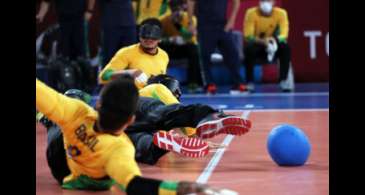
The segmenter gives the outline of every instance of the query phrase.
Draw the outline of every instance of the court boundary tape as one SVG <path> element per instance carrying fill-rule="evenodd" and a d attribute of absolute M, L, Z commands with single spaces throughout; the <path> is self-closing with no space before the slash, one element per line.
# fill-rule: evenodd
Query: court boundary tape
<path fill-rule="evenodd" d="M 199 183 L 206 183 L 213 172 L 215 168 L 218 164 L 224 153 L 231 142 L 235 136 L 233 135 L 227 135 L 224 139 L 222 143 L 223 144 L 227 146 L 226 148 L 222 148 L 218 149 L 216 153 L 213 156 L 203 171 L 197 179 L 196 182 Z M 252 110 L 244 110 L 242 114 L 242 117 L 247 118 L 251 111 Z M 242 113 L 242 110 L 241 111 Z"/>

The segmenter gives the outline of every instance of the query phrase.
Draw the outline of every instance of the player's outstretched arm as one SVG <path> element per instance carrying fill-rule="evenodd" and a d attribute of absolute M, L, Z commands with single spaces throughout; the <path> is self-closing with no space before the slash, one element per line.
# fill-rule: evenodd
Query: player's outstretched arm
<path fill-rule="evenodd" d="M 74 121 L 75 117 L 75 113 L 81 110 L 80 104 L 84 104 L 76 100 L 68 97 L 64 95 L 59 93 L 53 89 L 37 79 L 36 80 L 36 109 L 58 125 L 62 127 L 63 125 L 67 124 L 71 121 Z"/>
<path fill-rule="evenodd" d="M 207 195 L 211 194 L 218 195 L 225 195 L 222 190 L 218 189 L 214 189 L 205 184 L 201 184 L 193 182 L 188 182 L 182 181 L 178 182 L 170 181 L 164 181 L 156 179 L 142 177 L 141 173 L 137 164 L 134 158 L 134 153 L 129 150 L 127 145 L 119 145 L 113 152 L 109 157 L 109 159 L 105 166 L 106 172 L 109 176 L 115 180 L 120 189 L 124 191 L 129 195 L 141 194 L 158 195 L 186 195 L 190 194 L 203 195 Z"/>
<path fill-rule="evenodd" d="M 226 189 L 215 189 L 206 184 L 199 184 L 201 183 L 182 181 L 178 182 L 164 181 L 146 178 L 137 176 L 131 182 L 128 186 L 127 191 L 126 191 L 128 195 L 140 194 L 163 195 L 238 195 L 234 192 Z"/>

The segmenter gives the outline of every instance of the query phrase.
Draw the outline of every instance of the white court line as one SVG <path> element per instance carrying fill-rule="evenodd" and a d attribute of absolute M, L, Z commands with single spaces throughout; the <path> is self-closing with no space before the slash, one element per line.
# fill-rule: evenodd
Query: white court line
<path fill-rule="evenodd" d="M 312 108 L 314 109 L 308 108 L 310 109 L 255 109 L 250 111 L 259 112 L 313 112 L 313 111 L 328 112 L 329 110 L 329 108 Z M 240 112 L 243 110 L 241 109 L 233 109 L 229 110 L 225 110 L 225 112 Z"/>
<path fill-rule="evenodd" d="M 181 97 L 188 98 L 193 98 L 212 97 L 272 97 L 270 96 L 279 97 L 283 97 L 302 96 L 328 96 L 329 94 L 329 92 L 298 92 L 296 93 L 252 93 L 254 94 L 247 93 L 232 95 L 228 93 L 211 95 L 201 94 L 185 94 Z"/>
<path fill-rule="evenodd" d="M 208 180 L 212 173 L 222 157 L 226 149 L 226 148 L 221 148 L 217 150 L 217 151 L 211 159 L 210 161 L 201 174 L 196 181 L 198 183 L 207 183 Z M 225 147 L 229 147 L 228 146 L 233 139 L 234 137 L 234 135 L 227 135 L 224 139 L 222 143 L 223 144 L 227 146 Z M 248 110 L 246 111 L 244 111 L 242 115 L 243 118 L 247 118 L 249 114 L 252 111 Z"/>

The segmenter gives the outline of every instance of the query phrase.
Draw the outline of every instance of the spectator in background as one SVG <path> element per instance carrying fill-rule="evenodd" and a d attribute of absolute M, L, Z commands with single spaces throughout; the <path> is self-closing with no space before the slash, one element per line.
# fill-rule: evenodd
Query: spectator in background
<path fill-rule="evenodd" d="M 139 34 L 140 43 L 139 43 L 120 49 L 101 72 L 99 75 L 99 82 L 103 84 L 107 83 L 121 75 L 126 73 L 131 75 L 136 78 L 138 87 L 141 88 L 146 84 L 148 78 L 153 75 L 166 74 L 167 66 L 169 61 L 169 57 L 165 51 L 158 47 L 158 45 L 161 40 L 161 24 L 159 20 L 155 18 L 151 18 L 142 22 L 141 27 Z"/>
<path fill-rule="evenodd" d="M 86 19 L 87 23 L 92 17 L 95 0 L 54 0 L 55 4 L 57 18 L 60 26 L 60 54 L 64 57 L 72 59 L 76 59 L 79 57 L 85 57 L 85 44 L 85 32 L 84 23 Z M 39 13 L 36 16 L 37 21 L 41 23 L 44 19 L 49 9 L 50 4 L 50 0 L 43 0 L 40 5 Z"/>
<path fill-rule="evenodd" d="M 168 7 L 168 1 L 170 0 L 132 0 L 136 2 L 135 10 L 136 20 L 138 25 L 140 25 L 142 22 L 143 21 L 149 18 L 159 18 L 165 14 L 169 14 L 171 13 Z"/>
<path fill-rule="evenodd" d="M 217 47 L 222 53 L 224 59 L 224 63 L 229 67 L 234 84 L 231 92 L 242 92 L 246 90 L 246 86 L 243 84 L 243 80 L 239 73 L 240 60 L 238 51 L 234 44 L 233 34 L 231 32 L 235 22 L 236 17 L 240 4 L 240 0 L 233 0 L 233 10 L 228 20 L 226 18 L 227 0 L 188 0 L 189 26 L 189 31 L 196 34 L 196 30 L 193 24 L 192 17 L 196 3 L 196 12 L 198 23 L 197 30 L 198 28 L 198 35 L 202 58 L 204 76 L 203 81 L 206 86 L 207 93 L 216 93 L 217 87 L 212 80 L 210 68 L 212 66 L 211 55 Z"/>
<path fill-rule="evenodd" d="M 202 81 L 200 73 L 200 65 L 199 54 L 196 36 L 188 31 L 188 21 L 189 23 L 188 13 L 184 9 L 184 0 L 170 0 L 169 5 L 172 12 L 171 14 L 168 14 L 161 18 L 163 37 L 160 47 L 165 50 L 168 54 L 170 58 L 188 58 L 188 89 L 193 93 L 197 91 L 200 87 L 202 85 Z M 196 25 L 196 19 L 194 16 L 193 21 L 195 27 Z"/>
<path fill-rule="evenodd" d="M 99 0 L 101 12 L 102 43 L 103 59 L 103 66 L 105 66 L 120 48 L 134 44 L 137 42 L 137 35 L 136 24 L 132 6 L 131 0 Z"/>
<path fill-rule="evenodd" d="M 247 67 L 247 81 L 249 82 L 248 87 L 250 91 L 254 91 L 253 80 L 253 69 L 255 62 L 259 59 L 265 59 L 265 61 L 271 62 L 278 59 L 280 67 L 280 88 L 284 91 L 291 91 L 287 78 L 288 74 L 291 57 L 291 51 L 287 41 L 289 29 L 289 23 L 287 13 L 285 10 L 278 7 L 274 7 L 276 1 L 272 0 L 260 0 L 259 6 L 248 9 L 245 17 L 243 29 L 245 42 L 246 42 L 244 50 L 245 56 L 245 63 Z"/>

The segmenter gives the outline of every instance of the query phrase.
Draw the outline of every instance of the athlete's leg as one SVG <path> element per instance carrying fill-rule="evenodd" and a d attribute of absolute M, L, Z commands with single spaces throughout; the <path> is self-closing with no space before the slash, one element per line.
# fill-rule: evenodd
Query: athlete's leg
<path fill-rule="evenodd" d="M 144 163 L 152 165 L 156 163 L 158 160 L 160 158 L 167 153 L 168 153 L 168 151 L 160 148 L 153 144 L 153 134 L 149 132 L 145 132 L 141 131 L 143 132 L 128 132 L 127 134 L 133 143 L 136 149 L 135 158 L 137 162 Z"/>
<path fill-rule="evenodd" d="M 157 130 L 169 130 L 180 127 L 197 127 L 198 136 L 205 134 L 205 130 L 209 132 L 208 138 L 221 133 L 234 134 L 241 134 L 246 132 L 251 126 L 251 122 L 240 117 L 234 116 L 221 115 L 218 111 L 207 105 L 199 104 L 184 105 L 180 104 L 164 105 L 161 101 L 150 98 L 141 97 L 138 104 L 135 123 L 129 126 L 126 131 L 145 131 L 147 130 L 153 133 Z M 212 125 L 213 122 L 216 125 Z M 225 127 L 229 126 L 229 128 Z"/>
<path fill-rule="evenodd" d="M 53 125 L 47 129 L 48 137 L 47 143 L 48 142 L 46 154 L 47 158 L 47 161 L 53 176 L 61 186 L 63 179 L 63 178 L 69 175 L 70 171 L 68 167 L 66 157 L 66 153 L 64 147 L 63 137 L 62 133 L 60 129 L 57 125 Z"/>
<path fill-rule="evenodd" d="M 129 126 L 126 131 L 143 131 L 148 130 L 154 132 L 157 130 L 170 130 L 174 128 L 183 127 L 196 127 L 199 123 L 203 119 L 211 114 L 219 112 L 207 105 L 197 104 L 186 105 L 178 104 L 166 105 L 160 101 L 152 98 L 140 97 L 137 109 L 136 115 L 136 119 L 135 123 Z"/>

